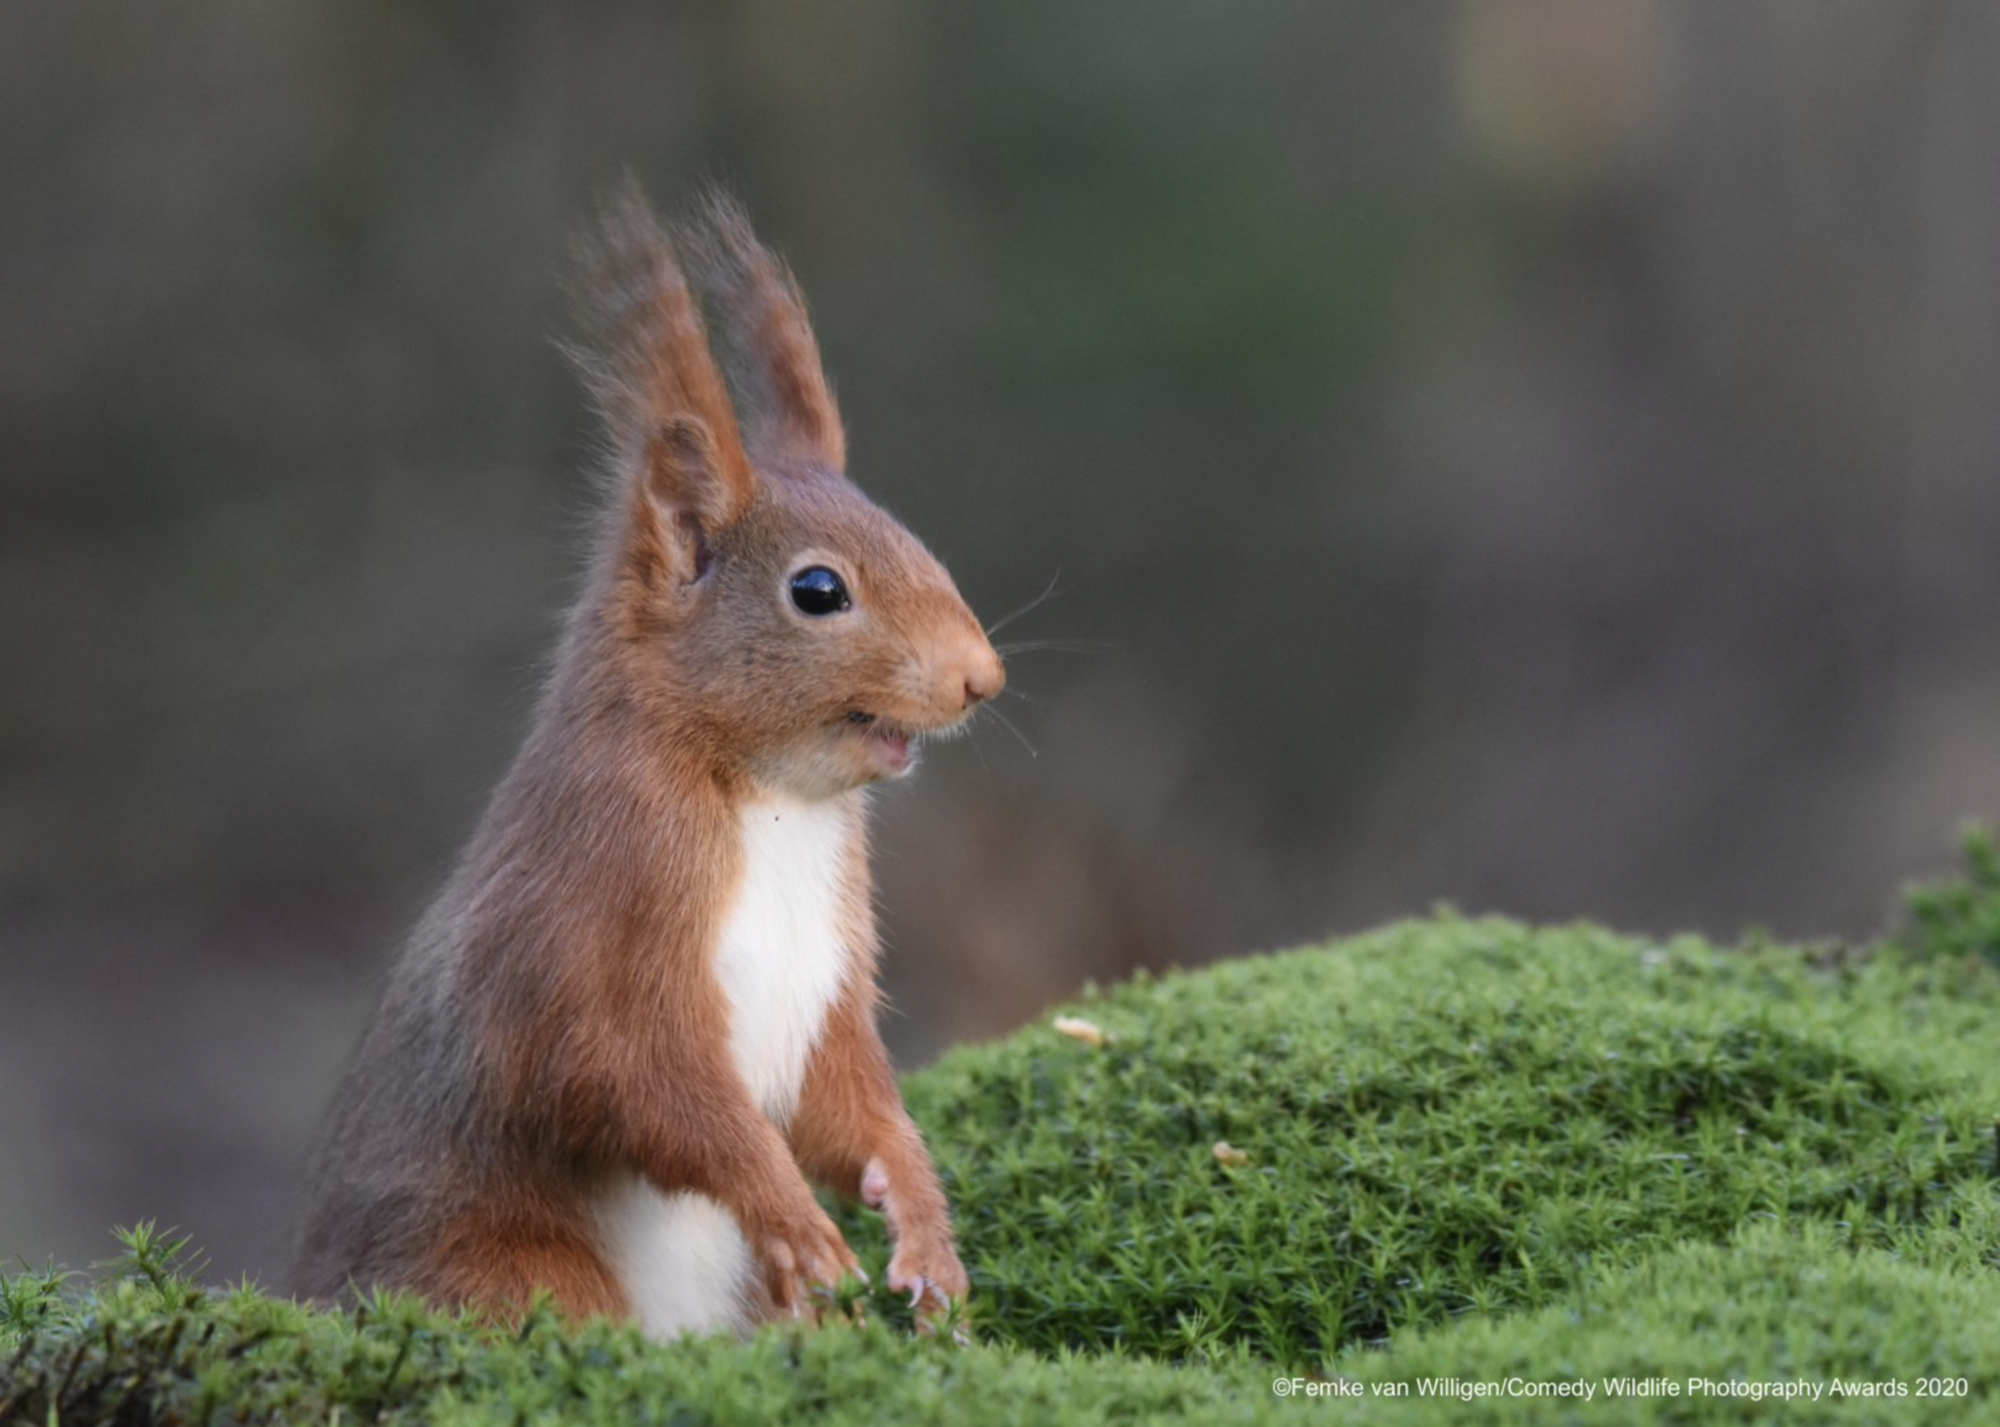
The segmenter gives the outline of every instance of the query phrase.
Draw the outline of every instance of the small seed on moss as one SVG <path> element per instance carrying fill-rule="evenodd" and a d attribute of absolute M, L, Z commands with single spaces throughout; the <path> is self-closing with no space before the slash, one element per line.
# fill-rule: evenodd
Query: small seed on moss
<path fill-rule="evenodd" d="M 1101 1048 L 1113 1038 L 1095 1023 L 1080 1018 L 1057 1016 L 1052 1025 L 1057 1032 L 1095 1048 Z"/>

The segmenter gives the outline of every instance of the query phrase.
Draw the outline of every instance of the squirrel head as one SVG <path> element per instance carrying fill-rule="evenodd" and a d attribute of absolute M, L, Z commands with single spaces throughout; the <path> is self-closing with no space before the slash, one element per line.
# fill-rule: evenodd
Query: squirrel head
<path fill-rule="evenodd" d="M 599 339 L 576 357 L 608 430 L 614 488 L 589 616 L 618 673 L 619 695 L 717 773 L 774 793 L 821 798 L 908 772 L 921 739 L 954 731 L 1005 683 L 1001 661 L 939 561 L 845 476 L 845 438 L 797 287 L 730 200 L 712 195 L 689 226 L 667 232 L 628 183 L 586 247 L 588 291 Z M 720 342 L 712 347 L 703 306 L 715 315 Z"/>

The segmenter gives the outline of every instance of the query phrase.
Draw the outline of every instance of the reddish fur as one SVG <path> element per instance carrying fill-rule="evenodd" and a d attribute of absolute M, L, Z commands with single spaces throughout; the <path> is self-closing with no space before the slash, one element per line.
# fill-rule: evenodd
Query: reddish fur
<path fill-rule="evenodd" d="M 734 209 L 717 203 L 691 242 L 728 331 L 756 359 L 771 406 L 758 412 L 750 456 L 674 248 L 634 193 L 614 205 L 592 254 L 606 334 L 583 364 L 612 441 L 615 485 L 591 578 L 572 616 L 534 727 L 454 875 L 411 941 L 340 1095 L 316 1156 L 297 1276 L 300 1291 L 328 1297 L 370 1282 L 411 1288 L 438 1302 L 511 1312 L 542 1288 L 574 1315 L 629 1313 L 629 1303 L 598 1243 L 589 1204 L 609 1176 L 637 1171 L 658 1190 L 706 1193 L 732 1211 L 763 1268 L 768 1309 L 790 1306 L 803 1282 L 833 1279 L 854 1260 L 807 1186 L 807 1176 L 855 1196 L 871 1163 L 887 1174 L 893 1284 L 965 1292 L 944 1198 L 875 1031 L 877 947 L 860 805 L 855 804 L 839 920 L 850 967 L 813 1053 L 791 1123 L 777 1126 L 754 1103 L 730 1056 L 730 1012 L 710 961 L 742 872 L 737 809 L 764 790 L 854 800 L 876 765 L 849 712 L 914 731 L 948 726 L 1001 684 L 1000 665 L 940 566 L 838 473 L 844 440 L 795 289 Z M 846 567 L 863 617 L 817 627 L 783 607 L 784 574 L 806 552 Z"/>
<path fill-rule="evenodd" d="M 738 316 L 746 367 L 761 380 L 761 396 L 783 419 L 753 430 L 753 438 L 777 436 L 797 442 L 799 453 L 834 469 L 845 468 L 845 435 L 797 286 L 790 276 L 756 240 L 742 211 L 717 195 L 706 206 L 703 225 L 686 235 L 690 256 L 706 285 Z M 755 414 L 768 415 L 760 406 Z"/>
<path fill-rule="evenodd" d="M 875 1023 L 879 999 L 874 973 L 876 939 L 865 844 L 858 842 L 849 851 L 844 917 L 850 928 L 848 946 L 868 948 L 867 961 L 845 985 L 809 1067 L 791 1138 L 796 1160 L 807 1176 L 848 1198 L 860 1198 L 863 1175 L 872 1161 L 886 1173 L 889 1191 L 882 1208 L 898 1246 L 886 1276 L 892 1288 L 911 1290 L 922 1284 L 951 1297 L 963 1297 L 968 1285 L 954 1249 L 949 1210 L 920 1134 L 906 1112 Z"/>

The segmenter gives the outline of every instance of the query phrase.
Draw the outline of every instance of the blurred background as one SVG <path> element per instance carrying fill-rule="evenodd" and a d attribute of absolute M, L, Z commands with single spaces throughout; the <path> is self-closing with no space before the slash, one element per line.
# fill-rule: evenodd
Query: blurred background
<path fill-rule="evenodd" d="M 877 802 L 900 1061 L 1012 1028 L 1079 983 L 1349 931 L 1437 904 L 1646 930 L 1852 938 L 1880 932 L 1904 881 L 1945 867 L 1961 820 L 2000 813 L 2000 12 L 1970 0 L 1488 0 L 1398 6 L 1317 0 L 663 2 L 16 0 L 0 24 L 0 1257 L 83 1265 L 114 1251 L 107 1227 L 149 1215 L 194 1233 L 220 1274 L 280 1279 L 300 1157 L 397 944 L 444 873 L 518 739 L 579 558 L 591 432 L 557 352 L 569 234 L 627 169 L 668 208 L 710 178 L 732 185 L 802 278 L 851 430 L 854 476 L 933 545 L 988 620 L 1055 590 L 1005 634 L 1081 647 L 1020 653 L 1005 714 Z"/>

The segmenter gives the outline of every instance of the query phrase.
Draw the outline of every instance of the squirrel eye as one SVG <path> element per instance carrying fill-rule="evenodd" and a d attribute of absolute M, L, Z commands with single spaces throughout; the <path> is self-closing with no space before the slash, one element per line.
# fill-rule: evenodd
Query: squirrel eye
<path fill-rule="evenodd" d="M 793 606 L 805 615 L 817 617 L 848 610 L 852 602 L 847 588 L 838 574 L 825 566 L 810 566 L 796 573 L 790 578 L 790 595 Z"/>

